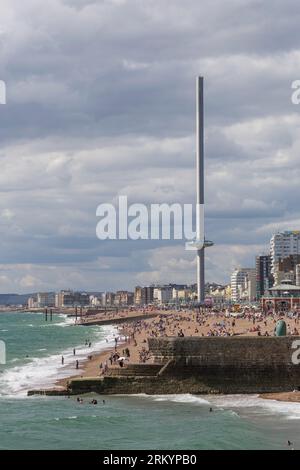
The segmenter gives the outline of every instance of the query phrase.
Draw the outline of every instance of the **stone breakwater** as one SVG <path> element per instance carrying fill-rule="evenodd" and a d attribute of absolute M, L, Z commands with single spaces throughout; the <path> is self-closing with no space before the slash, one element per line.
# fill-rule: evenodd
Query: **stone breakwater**
<path fill-rule="evenodd" d="M 154 364 L 132 364 L 122 369 L 110 369 L 106 377 L 76 378 L 68 382 L 68 389 L 64 393 L 73 394 L 92 392 L 103 394 L 133 394 L 137 393 L 156 394 L 171 394 L 182 393 L 205 394 L 234 394 L 286 392 L 300 389 L 300 365 L 292 363 L 295 341 L 299 341 L 300 337 L 186 337 L 182 338 L 172 337 L 148 339 L 149 348 Z M 41 393 L 48 393 L 39 391 L 32 391 L 28 394 Z"/>

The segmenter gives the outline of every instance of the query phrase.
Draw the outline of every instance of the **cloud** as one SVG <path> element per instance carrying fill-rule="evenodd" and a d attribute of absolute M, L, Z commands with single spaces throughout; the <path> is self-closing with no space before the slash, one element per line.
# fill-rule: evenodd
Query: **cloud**
<path fill-rule="evenodd" d="M 3 0 L 1 6 L 2 24 L 0 34 L 1 67 L 0 76 L 7 84 L 7 105 L 0 107 L 0 165 L 0 257 L 2 264 L 1 291 L 53 290 L 65 287 L 100 290 L 133 287 L 135 283 L 162 282 L 192 282 L 195 278 L 194 255 L 184 252 L 184 242 L 100 242 L 95 235 L 97 206 L 101 203 L 116 201 L 119 195 L 128 195 L 129 202 L 160 203 L 193 203 L 195 198 L 195 75 L 205 75 L 206 224 L 208 237 L 217 244 L 207 252 L 207 273 L 209 280 L 225 282 L 236 265 L 254 266 L 255 254 L 266 249 L 272 232 L 284 228 L 299 228 L 299 202 L 300 108 L 291 103 L 291 82 L 299 78 L 300 40 L 298 32 L 300 12 L 297 0 L 264 2 L 260 0 L 220 1 L 175 0 L 171 2 L 110 0 L 53 0 L 46 5 L 38 0 Z"/>

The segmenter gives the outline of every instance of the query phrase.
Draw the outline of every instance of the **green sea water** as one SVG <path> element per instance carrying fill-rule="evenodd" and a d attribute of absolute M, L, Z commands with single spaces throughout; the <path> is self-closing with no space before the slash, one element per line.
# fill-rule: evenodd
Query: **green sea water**
<path fill-rule="evenodd" d="M 187 395 L 155 396 L 117 396 L 97 397 L 98 405 L 90 405 L 91 396 L 83 396 L 83 404 L 78 404 L 75 398 L 26 397 L 26 390 L 40 386 L 50 386 L 57 376 L 69 375 L 74 369 L 73 347 L 75 347 L 80 361 L 94 349 L 104 348 L 113 343 L 116 330 L 109 327 L 76 327 L 62 316 L 55 316 L 52 323 L 45 322 L 42 314 L 0 314 L 0 339 L 5 340 L 7 348 L 7 364 L 0 367 L 0 449 L 123 449 L 287 449 L 287 440 L 292 441 L 295 449 L 300 449 L 299 427 L 300 423 L 300 405 L 264 400 L 252 395 L 224 396 L 211 397 Z M 91 350 L 85 347 L 86 338 L 92 342 Z M 65 356 L 65 367 L 61 366 L 61 355 Z"/>

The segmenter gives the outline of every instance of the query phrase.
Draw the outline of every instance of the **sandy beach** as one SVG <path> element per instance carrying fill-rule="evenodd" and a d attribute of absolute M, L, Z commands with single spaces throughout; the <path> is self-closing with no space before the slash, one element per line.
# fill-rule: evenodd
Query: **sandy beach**
<path fill-rule="evenodd" d="M 259 397 L 261 398 L 279 401 L 282 402 L 289 402 L 300 403 L 300 391 L 292 391 L 294 392 L 279 393 L 261 394 Z"/>
<path fill-rule="evenodd" d="M 57 381 L 55 387 L 64 388 L 71 377 L 95 377 L 104 375 L 108 368 L 120 368 L 120 364 L 116 357 L 127 357 L 123 362 L 125 368 L 127 364 L 136 363 L 150 363 L 152 359 L 149 354 L 147 338 L 154 337 L 179 336 L 191 337 L 208 336 L 273 336 L 276 323 L 280 318 L 286 321 L 288 334 L 299 335 L 299 315 L 289 316 L 284 315 L 270 316 L 264 316 L 256 311 L 249 311 L 243 314 L 242 318 L 230 316 L 224 312 L 211 312 L 201 313 L 189 310 L 181 311 L 161 311 L 154 317 L 133 321 L 132 317 L 146 312 L 142 311 L 131 312 L 128 317 L 130 321 L 126 322 L 128 312 L 122 312 L 117 315 L 109 314 L 111 322 L 123 315 L 124 322 L 118 326 L 119 337 L 115 347 L 110 347 L 98 353 L 94 353 L 87 359 L 80 362 L 78 372 L 74 367 L 74 374 L 67 378 Z M 300 402 L 300 392 L 269 394 L 262 395 L 261 397 L 275 400 Z"/>

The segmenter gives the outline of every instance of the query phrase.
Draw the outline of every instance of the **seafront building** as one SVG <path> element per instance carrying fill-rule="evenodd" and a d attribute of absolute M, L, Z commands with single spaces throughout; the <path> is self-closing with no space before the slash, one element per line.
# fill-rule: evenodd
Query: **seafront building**
<path fill-rule="evenodd" d="M 270 255 L 261 255 L 256 257 L 256 298 L 259 300 L 267 292 L 269 288 L 273 286 L 274 282 L 274 277 L 271 271 L 272 264 Z"/>
<path fill-rule="evenodd" d="M 234 271 L 231 276 L 231 302 L 245 301 L 249 301 L 250 302 L 256 299 L 256 268 L 241 268 Z"/>
<path fill-rule="evenodd" d="M 114 305 L 115 299 L 115 293 L 113 292 L 104 292 L 102 295 L 102 306 L 106 307 L 110 307 Z"/>
<path fill-rule="evenodd" d="M 247 302 L 252 302 L 256 300 L 256 269 L 248 269 L 247 275 L 244 283 L 240 288 L 240 299 Z"/>
<path fill-rule="evenodd" d="M 59 308 L 68 307 L 85 306 L 89 306 L 89 294 L 80 292 L 76 292 L 69 290 L 63 290 L 61 291 L 55 295 L 55 307 Z"/>
<path fill-rule="evenodd" d="M 135 305 L 140 306 L 148 305 L 153 303 L 154 299 L 154 286 L 147 286 L 143 287 L 139 286 L 136 286 L 135 291 L 134 297 L 134 301 Z"/>
<path fill-rule="evenodd" d="M 186 302 L 193 300 L 194 294 L 194 293 L 191 288 L 189 288 L 186 286 L 183 286 L 179 287 L 173 287 L 172 292 L 172 299 L 175 303 Z"/>
<path fill-rule="evenodd" d="M 114 301 L 114 305 L 119 306 L 129 306 L 134 304 L 134 293 L 132 292 L 122 290 L 116 292 Z"/>
<path fill-rule="evenodd" d="M 300 254 L 294 254 L 282 259 L 281 258 L 275 263 L 274 274 L 275 285 L 280 284 L 282 280 L 286 279 L 290 279 L 292 283 L 296 283 L 296 273 L 297 267 L 300 263 Z"/>
<path fill-rule="evenodd" d="M 213 303 L 213 305 L 217 307 L 221 307 L 225 304 L 231 301 L 231 287 L 230 285 L 226 285 L 208 284 L 207 287 L 206 291 L 207 293 L 207 297 L 211 299 Z"/>
<path fill-rule="evenodd" d="M 134 304 L 137 306 L 141 306 L 150 305 L 154 303 L 161 305 L 166 304 L 181 304 L 188 303 L 195 300 L 197 296 L 196 289 L 197 288 L 196 284 L 191 285 L 183 284 L 170 284 L 166 285 L 137 286 L 135 287 Z"/>
<path fill-rule="evenodd" d="M 33 309 L 38 307 L 37 302 L 37 297 L 38 296 L 34 295 L 30 297 L 29 296 L 27 303 L 28 310 L 29 309 Z"/>
<path fill-rule="evenodd" d="M 135 288 L 134 297 L 134 301 L 135 305 L 140 306 L 146 305 L 146 295 L 145 288 L 144 288 L 140 286 L 136 286 Z"/>
<path fill-rule="evenodd" d="M 296 285 L 299 286 L 300 286 L 300 265 L 299 263 L 296 267 Z"/>
<path fill-rule="evenodd" d="M 300 231 L 283 231 L 285 232 L 280 232 L 273 235 L 270 242 L 270 250 L 271 260 L 272 272 L 275 276 L 276 266 L 280 260 L 283 260 L 287 258 L 292 255 L 300 255 Z"/>
<path fill-rule="evenodd" d="M 89 298 L 89 305 L 92 307 L 101 307 L 102 305 L 102 294 L 98 295 L 90 295 Z"/>
<path fill-rule="evenodd" d="M 36 294 L 35 294 L 28 298 L 27 305 L 29 309 L 43 308 L 48 307 L 55 307 L 55 293 L 53 292 L 40 292 Z"/>
<path fill-rule="evenodd" d="M 300 284 L 300 231 L 286 231 L 276 233 L 271 237 L 270 244 L 270 253 L 262 255 L 256 256 L 255 270 L 247 268 L 237 269 L 232 273 L 231 280 L 231 298 L 232 302 L 259 300 L 269 296 L 273 287 L 284 285 L 288 282 L 291 286 Z"/>
<path fill-rule="evenodd" d="M 37 306 L 38 308 L 51 307 L 55 307 L 55 293 L 53 292 L 42 292 L 37 294 Z"/>
<path fill-rule="evenodd" d="M 300 311 L 300 285 L 294 285 L 290 280 L 286 279 L 281 282 L 281 284 L 273 286 L 269 289 L 267 294 L 262 298 L 262 308 L 264 312 L 275 313 L 285 313 L 289 312 Z"/>
<path fill-rule="evenodd" d="M 173 292 L 173 288 L 170 286 L 163 286 L 159 287 L 156 287 L 155 286 L 153 295 L 154 299 L 154 303 L 155 302 L 159 304 L 164 304 L 169 303 L 172 299 Z"/>

